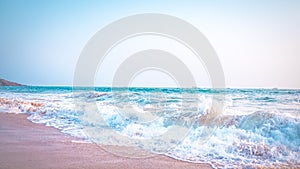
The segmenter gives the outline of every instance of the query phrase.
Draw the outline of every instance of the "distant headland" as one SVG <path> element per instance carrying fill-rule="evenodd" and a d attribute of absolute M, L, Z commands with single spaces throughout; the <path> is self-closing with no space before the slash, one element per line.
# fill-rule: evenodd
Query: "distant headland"
<path fill-rule="evenodd" d="M 13 82 L 3 79 L 0 78 L 0 86 L 26 86 L 21 84 Z"/>

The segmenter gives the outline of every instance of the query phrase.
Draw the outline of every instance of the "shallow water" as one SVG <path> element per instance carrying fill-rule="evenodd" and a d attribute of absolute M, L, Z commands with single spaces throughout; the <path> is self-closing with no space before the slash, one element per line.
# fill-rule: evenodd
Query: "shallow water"
<path fill-rule="evenodd" d="M 110 145 L 131 146 L 141 148 L 150 152 L 164 154 L 177 159 L 193 162 L 209 162 L 216 168 L 252 168 L 264 166 L 300 167 L 300 90 L 256 89 L 204 89 L 148 88 L 86 88 L 58 87 L 0 87 L 0 112 L 29 113 L 29 120 L 35 123 L 41 123 L 58 128 L 64 133 L 104 145 Z"/>

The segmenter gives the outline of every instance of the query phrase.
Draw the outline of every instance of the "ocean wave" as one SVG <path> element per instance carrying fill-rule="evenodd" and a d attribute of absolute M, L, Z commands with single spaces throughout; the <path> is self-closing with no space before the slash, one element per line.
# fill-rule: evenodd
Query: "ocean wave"
<path fill-rule="evenodd" d="M 43 103 L 36 102 L 32 101 L 25 101 L 16 99 L 12 99 L 0 98 L 0 112 L 13 113 L 22 113 L 33 112 L 37 112 L 43 105 Z"/>
<path fill-rule="evenodd" d="M 296 90 L 282 90 L 226 89 L 222 90 L 204 89 L 153 89 L 143 88 L 123 89 L 99 88 L 92 91 L 84 89 L 74 91 L 70 88 L 39 88 L 35 89 L 23 87 L 22 89 L 0 89 L 0 112 L 29 113 L 28 119 L 33 122 L 55 127 L 64 133 L 83 139 L 89 142 L 94 142 L 106 145 L 129 146 L 137 147 L 155 153 L 164 154 L 177 159 L 198 163 L 203 162 L 210 162 L 214 168 L 237 168 L 282 167 L 300 168 L 300 105 L 298 101 L 300 92 Z M 222 100 L 221 107 L 216 103 Z"/>

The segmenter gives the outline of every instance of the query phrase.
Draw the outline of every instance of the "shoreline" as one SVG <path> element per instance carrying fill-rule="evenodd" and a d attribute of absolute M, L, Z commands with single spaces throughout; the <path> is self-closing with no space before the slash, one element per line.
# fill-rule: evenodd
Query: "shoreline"
<path fill-rule="evenodd" d="M 118 169 L 129 168 L 138 169 L 143 168 L 152 169 L 166 169 L 164 168 L 180 169 L 184 168 L 189 169 L 209 169 L 213 168 L 209 164 L 203 163 L 191 163 L 178 160 L 162 155 L 154 155 L 150 157 L 142 158 L 131 158 L 118 156 L 108 152 L 100 146 L 92 143 L 80 143 L 76 138 L 63 134 L 59 130 L 52 127 L 48 127 L 41 124 L 36 124 L 31 122 L 27 119 L 28 115 L 26 114 L 0 113 L 0 168 L 11 169 L 21 168 L 26 169 L 50 169 L 48 168 L 63 169 L 67 168 L 78 169 L 84 168 L 91 169 Z M 123 148 L 127 151 L 128 148 Z"/>

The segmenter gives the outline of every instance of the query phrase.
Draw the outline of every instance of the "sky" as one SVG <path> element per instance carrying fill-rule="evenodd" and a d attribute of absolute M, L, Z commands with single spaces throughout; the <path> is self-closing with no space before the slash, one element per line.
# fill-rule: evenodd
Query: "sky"
<path fill-rule="evenodd" d="M 226 87 L 235 88 L 300 88 L 300 9 L 300 1 L 294 0 L 247 0 L 243 1 L 233 0 L 227 0 L 202 1 L 198 0 L 176 1 L 140 1 L 136 0 L 120 1 L 113 1 L 47 0 L 43 1 L 21 0 L 0 0 L 0 77 L 8 80 L 30 85 L 41 85 L 72 86 L 76 64 L 81 52 L 88 41 L 97 31 L 109 24 L 121 18 L 135 14 L 150 13 L 158 13 L 171 15 L 183 19 L 198 28 L 210 42 L 217 53 L 224 72 Z M 95 85 L 104 86 L 111 85 L 111 80 L 118 65 L 134 51 L 161 46 L 164 50 L 171 50 L 186 63 L 194 74 L 198 87 L 210 87 L 210 81 L 203 65 L 195 62 L 189 51 L 176 42 L 169 39 L 145 36 L 131 39 L 121 44 L 109 53 L 99 68 L 95 80 Z M 165 73 L 153 70 L 149 70 L 138 74 L 132 81 L 132 86 L 175 86 L 177 82 Z"/>

